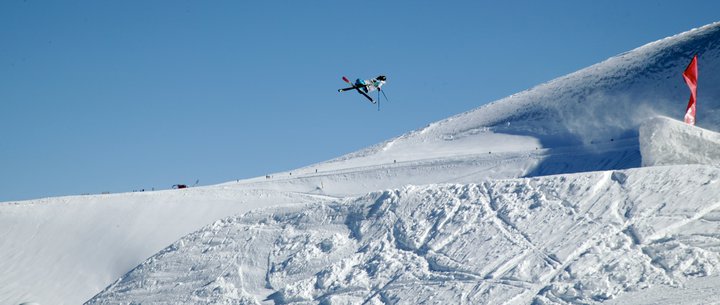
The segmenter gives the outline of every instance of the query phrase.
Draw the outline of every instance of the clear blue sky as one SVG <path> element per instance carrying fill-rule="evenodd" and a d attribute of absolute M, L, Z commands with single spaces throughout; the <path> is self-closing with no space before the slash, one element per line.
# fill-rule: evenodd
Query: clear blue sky
<path fill-rule="evenodd" d="M 665 1 L 183 1 L 63 1 L 9 0 L 0 2 L 0 202 L 63 195 L 170 188 L 175 183 L 207 185 L 289 170 L 349 153 L 572 72 L 644 44 L 719 20 L 719 1 Z M 369 78 L 380 74 L 388 75 L 387 94 L 389 99 L 380 112 L 356 94 L 335 92 L 344 85 L 340 76 Z"/>

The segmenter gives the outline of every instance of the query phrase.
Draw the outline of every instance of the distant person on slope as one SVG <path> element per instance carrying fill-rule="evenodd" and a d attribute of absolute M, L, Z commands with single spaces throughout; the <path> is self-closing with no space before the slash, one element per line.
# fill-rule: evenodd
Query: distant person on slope
<path fill-rule="evenodd" d="M 381 75 L 369 80 L 363 80 L 358 78 L 355 82 L 354 85 L 359 88 L 362 88 L 365 93 L 371 92 L 376 90 L 380 90 L 380 88 L 384 85 L 386 81 L 386 77 L 383 75 Z"/>

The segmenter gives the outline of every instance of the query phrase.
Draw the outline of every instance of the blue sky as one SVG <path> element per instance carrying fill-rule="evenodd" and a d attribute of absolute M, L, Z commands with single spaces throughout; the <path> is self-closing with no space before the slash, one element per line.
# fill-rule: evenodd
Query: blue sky
<path fill-rule="evenodd" d="M 178 183 L 207 185 L 289 170 L 346 154 L 570 73 L 649 42 L 717 21 L 718 1 L 696 1 L 692 6 L 676 1 L 417 1 L 24 1 L 0 1 L 0 202 L 63 195 L 157 189 L 166 189 Z M 341 76 L 368 78 L 387 74 L 386 93 L 391 102 L 383 104 L 381 111 L 353 92 L 339 93 L 335 90 L 344 86 Z"/>

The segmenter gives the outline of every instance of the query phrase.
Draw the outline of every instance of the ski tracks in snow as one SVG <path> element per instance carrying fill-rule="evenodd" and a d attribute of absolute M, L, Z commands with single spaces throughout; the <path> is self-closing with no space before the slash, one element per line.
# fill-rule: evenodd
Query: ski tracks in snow
<path fill-rule="evenodd" d="M 483 184 L 484 192 L 489 197 L 487 201 L 482 201 L 488 211 L 491 211 L 492 216 L 488 218 L 506 237 L 517 245 L 525 249 L 521 254 L 514 257 L 503 264 L 494 270 L 491 271 L 484 277 L 489 278 L 501 278 L 506 272 L 515 267 L 531 253 L 536 253 L 541 255 L 547 263 L 553 266 L 558 266 L 561 262 L 541 249 L 536 245 L 506 217 L 499 213 L 497 203 L 493 198 L 493 193 L 487 184 Z"/>
<path fill-rule="evenodd" d="M 362 197 L 325 202 L 292 211 L 277 209 L 258 211 L 207 228 L 180 243 L 189 244 L 195 240 L 206 240 L 197 247 L 181 246 L 171 254 L 181 262 L 190 258 L 199 270 L 191 270 L 196 277 L 207 277 L 188 282 L 182 289 L 210 301 L 214 290 L 224 293 L 226 300 L 251 299 L 280 304 L 334 303 L 383 304 L 427 302 L 462 304 L 527 304 L 535 302 L 554 304 L 590 304 L 616 296 L 627 290 L 654 284 L 672 284 L 683 275 L 719 271 L 714 260 L 719 254 L 669 237 L 689 227 L 700 233 L 702 228 L 691 226 L 720 208 L 720 202 L 695 202 L 690 207 L 672 207 L 657 197 L 680 203 L 684 195 L 663 190 L 681 170 L 664 169 L 667 181 L 647 184 L 646 178 L 660 176 L 656 173 L 644 174 L 644 170 L 612 171 L 537 178 L 500 180 L 465 185 L 451 184 L 407 187 L 403 189 L 372 193 Z M 163 268 L 177 266 L 181 263 L 167 262 L 153 266 L 164 259 L 162 255 L 152 260 L 116 289 L 132 286 L 132 281 L 156 283 L 150 289 L 157 292 L 175 281 Z M 675 211 L 679 209 L 688 216 L 678 220 Z M 693 187 L 711 189 L 710 185 L 693 183 Z M 664 219 L 662 212 L 673 217 Z"/>

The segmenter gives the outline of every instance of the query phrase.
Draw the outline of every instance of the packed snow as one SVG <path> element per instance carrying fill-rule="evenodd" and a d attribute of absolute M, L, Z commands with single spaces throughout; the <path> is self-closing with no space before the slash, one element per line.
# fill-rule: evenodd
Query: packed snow
<path fill-rule="evenodd" d="M 719 274 L 720 267 L 720 188 L 720 169 L 698 166 L 677 166 L 490 181 L 481 184 L 409 186 L 402 189 L 378 192 L 356 198 L 289 209 L 260 210 L 218 221 L 176 242 L 135 269 L 87 304 L 159 303 L 172 296 L 172 303 L 253 304 L 269 301 L 279 304 L 379 304 L 396 303 L 472 304 L 587 303 L 611 299 L 622 293 L 660 285 L 676 287 L 693 278 Z"/>
<path fill-rule="evenodd" d="M 206 187 L 154 192 L 65 197 L 0 204 L 0 303 L 79 304 L 202 303 L 225 304 L 448 304 L 585 304 L 592 303 L 677 304 L 678 295 L 691 295 L 696 300 L 712 300 L 720 291 L 720 213 L 717 146 L 720 127 L 720 90 L 720 24 L 716 23 L 643 46 L 582 70 L 368 148 L 329 161 L 286 172 Z M 695 53 L 700 54 L 698 128 L 680 123 L 689 94 L 680 74 Z"/>
<path fill-rule="evenodd" d="M 720 165 L 720 134 L 712 131 L 691 126 L 668 118 L 658 117 L 648 121 L 641 126 L 640 131 L 640 137 L 642 156 L 642 166 L 674 165 L 675 164 L 703 164 L 716 166 Z"/>

